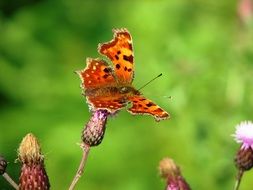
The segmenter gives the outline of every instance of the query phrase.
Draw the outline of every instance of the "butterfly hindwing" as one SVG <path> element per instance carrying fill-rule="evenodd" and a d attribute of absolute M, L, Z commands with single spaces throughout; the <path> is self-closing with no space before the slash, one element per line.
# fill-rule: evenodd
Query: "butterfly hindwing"
<path fill-rule="evenodd" d="M 154 120 L 159 121 L 165 119 L 169 117 L 169 114 L 156 104 L 142 96 L 137 95 L 130 98 L 130 100 L 132 103 L 132 107 L 128 109 L 129 112 L 135 115 L 138 114 L 146 114 L 151 115 L 156 119 Z"/>
<path fill-rule="evenodd" d="M 100 44 L 99 43 L 98 51 L 102 54 L 106 56 L 112 61 L 115 72 L 115 74 L 117 78 L 117 82 L 121 84 L 131 84 L 134 76 L 134 58 L 132 40 L 131 36 L 127 29 L 115 29 L 114 31 L 113 29 L 114 35 L 114 37 L 112 41 L 106 43 Z"/>
<path fill-rule="evenodd" d="M 91 96 L 87 97 L 87 101 L 89 104 L 91 109 L 94 110 L 94 108 L 97 109 L 105 109 L 109 111 L 110 113 L 114 113 L 119 110 L 126 106 L 126 102 L 127 103 L 120 94 L 118 94 L 114 96 L 107 96 L 93 97 Z"/>

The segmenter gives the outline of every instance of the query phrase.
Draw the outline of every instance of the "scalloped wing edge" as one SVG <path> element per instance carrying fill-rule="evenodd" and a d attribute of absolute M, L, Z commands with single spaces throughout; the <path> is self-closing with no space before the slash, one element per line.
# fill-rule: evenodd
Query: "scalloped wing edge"
<path fill-rule="evenodd" d="M 111 68 L 111 66 L 104 60 L 100 58 L 95 58 L 87 57 L 86 60 L 86 67 L 83 69 L 81 70 L 77 70 L 73 72 L 78 75 L 81 80 L 80 88 L 83 90 L 84 90 L 86 89 L 83 84 L 84 82 L 84 80 L 81 73 L 85 72 L 90 66 L 93 60 L 96 61 L 102 61 L 105 65 L 106 66 L 110 67 L 112 70 L 113 72 L 113 68 Z"/>
<path fill-rule="evenodd" d="M 113 43 L 117 37 L 118 34 L 121 33 L 128 33 L 130 37 L 130 42 L 133 43 L 132 40 L 132 38 L 130 32 L 125 28 L 118 28 L 120 29 L 115 28 L 117 29 L 112 29 L 113 35 L 113 39 L 107 42 L 101 43 L 98 44 L 98 48 L 97 49 L 100 54 L 104 56 L 100 51 L 101 50 L 101 46 L 104 46 L 102 45 Z M 134 57 L 134 53 L 133 51 L 133 55 Z"/>
<path fill-rule="evenodd" d="M 156 120 L 154 121 L 158 122 L 162 120 L 170 119 L 170 114 L 168 112 L 164 111 L 166 113 L 167 113 L 168 116 L 164 117 L 160 117 L 153 115 L 149 113 L 137 113 L 130 111 L 132 110 L 127 109 L 128 112 L 133 115 L 146 115 L 151 116 Z"/>

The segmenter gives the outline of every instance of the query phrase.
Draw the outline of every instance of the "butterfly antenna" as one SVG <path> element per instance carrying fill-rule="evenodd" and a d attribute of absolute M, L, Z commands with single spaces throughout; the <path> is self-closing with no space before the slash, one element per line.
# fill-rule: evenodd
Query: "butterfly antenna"
<path fill-rule="evenodd" d="M 160 74 L 154 78 L 152 79 L 148 82 L 139 88 L 138 91 L 142 89 L 153 81 L 163 75 L 161 74 L 163 73 Z"/>

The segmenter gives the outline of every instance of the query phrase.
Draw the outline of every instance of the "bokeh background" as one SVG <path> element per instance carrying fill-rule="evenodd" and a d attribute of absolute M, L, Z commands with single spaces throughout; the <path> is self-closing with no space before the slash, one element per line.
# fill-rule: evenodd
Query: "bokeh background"
<path fill-rule="evenodd" d="M 84 175 L 79 182 L 76 189 L 109 190 L 131 190 L 164 189 L 165 184 L 159 177 L 157 168 L 160 160 L 165 157 L 172 157 L 181 168 L 184 176 L 193 189 L 220 190 L 233 189 L 236 173 L 233 160 L 239 145 L 235 143 L 231 135 L 235 129 L 235 125 L 244 120 L 252 120 L 253 96 L 253 41 L 252 10 L 246 0 L 238 1 L 203 1 L 199 0 L 143 1 L 123 1 L 41 0 L 0 0 L 0 153 L 9 161 L 8 172 L 17 182 L 20 166 L 15 161 L 17 148 L 23 137 L 30 132 L 34 133 L 39 139 L 46 158 L 46 166 L 53 190 L 67 189 L 75 173 L 81 158 L 81 150 L 78 145 L 82 128 L 90 116 L 85 99 L 81 96 L 80 81 L 74 71 L 84 69 L 86 57 L 101 57 L 97 51 L 97 43 L 106 42 L 112 39 L 112 29 L 124 27 L 130 31 L 133 37 L 135 56 L 135 77 L 134 84 L 137 88 L 162 72 L 163 76 L 142 90 L 143 94 L 171 113 L 171 119 L 157 123 L 151 116 L 133 116 L 124 110 L 108 122 L 105 137 L 101 145 L 91 150 Z M 253 189 L 253 172 L 246 173 L 242 181 L 241 190 Z M 0 190 L 12 188 L 0 177 Z"/>

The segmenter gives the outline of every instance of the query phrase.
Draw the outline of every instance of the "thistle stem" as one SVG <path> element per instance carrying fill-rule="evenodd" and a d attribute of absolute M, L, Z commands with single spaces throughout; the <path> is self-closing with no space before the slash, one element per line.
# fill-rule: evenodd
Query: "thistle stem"
<path fill-rule="evenodd" d="M 75 176 L 74 177 L 71 184 L 69 188 L 69 190 L 74 190 L 75 187 L 78 181 L 82 175 L 84 171 L 86 162 L 87 160 L 90 149 L 90 146 L 84 143 L 83 143 L 79 146 L 82 148 L 83 152 L 82 158 Z"/>
<path fill-rule="evenodd" d="M 1 175 L 5 178 L 5 179 L 14 189 L 18 190 L 20 188 L 18 186 L 12 178 L 5 172 L 5 173 Z"/>
<path fill-rule="evenodd" d="M 239 188 L 243 174 L 244 173 L 243 170 L 239 169 L 236 182 L 234 188 L 234 190 L 239 190 Z"/>

